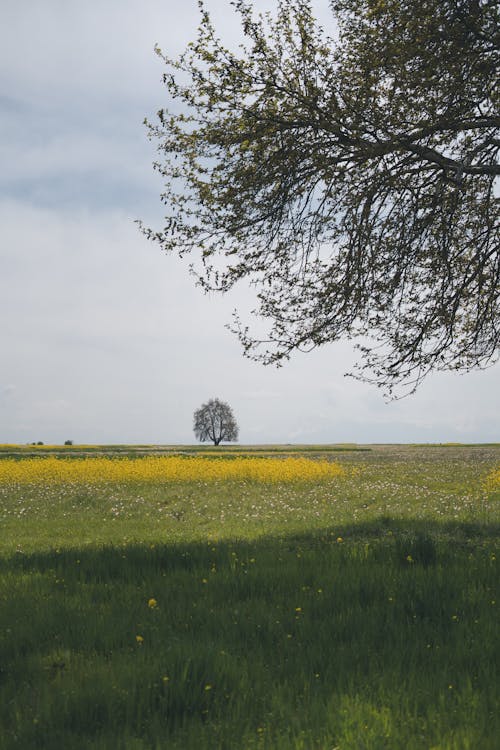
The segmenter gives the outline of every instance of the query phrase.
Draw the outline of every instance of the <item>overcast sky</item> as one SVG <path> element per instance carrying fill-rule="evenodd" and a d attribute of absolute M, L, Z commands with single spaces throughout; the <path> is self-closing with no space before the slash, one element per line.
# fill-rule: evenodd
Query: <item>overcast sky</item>
<path fill-rule="evenodd" d="M 0 317 L 2 324 L 0 355 L 0 441 L 60 443 L 67 439 L 89 443 L 193 443 L 192 411 L 213 395 L 231 403 L 240 426 L 241 443 L 499 441 L 499 367 L 467 375 L 441 374 L 429 378 L 414 396 L 387 404 L 378 389 L 342 376 L 354 361 L 351 347 L 343 342 L 294 359 L 281 370 L 265 368 L 243 358 L 239 343 L 224 326 L 239 303 L 245 311 L 252 304 L 248 291 L 242 288 L 229 298 L 207 297 L 195 288 L 185 261 L 165 256 L 140 234 L 133 220 L 140 217 L 153 226 L 161 226 L 160 182 L 150 166 L 156 155 L 141 122 L 167 103 L 161 80 L 163 65 L 153 51 L 155 43 L 172 56 L 194 37 L 198 16 L 196 0 L 78 0 L 3 0 L 0 34 Z M 236 27 L 228 0 L 206 0 L 226 41 L 235 37 Z M 273 0 L 259 0 L 258 8 L 273 7 Z M 324 19 L 327 2 L 318 1 Z"/>

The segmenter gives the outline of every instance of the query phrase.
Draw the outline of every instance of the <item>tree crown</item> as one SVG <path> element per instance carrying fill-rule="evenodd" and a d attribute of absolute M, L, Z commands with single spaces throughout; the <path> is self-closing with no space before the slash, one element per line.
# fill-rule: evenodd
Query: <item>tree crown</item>
<path fill-rule="evenodd" d="M 213 441 L 215 445 L 219 445 L 223 441 L 236 441 L 238 438 L 238 427 L 232 409 L 227 403 L 216 398 L 210 399 L 194 412 L 194 418 L 193 429 L 196 436 L 201 442 Z"/>
<path fill-rule="evenodd" d="M 155 165 L 167 183 L 162 199 L 168 211 L 163 231 L 143 230 L 167 250 L 197 254 L 196 276 L 203 288 L 226 291 L 243 278 L 257 285 L 258 313 L 271 324 L 267 341 L 257 341 L 236 316 L 234 324 L 247 356 L 278 365 L 295 350 L 305 350 L 345 337 L 356 340 L 361 356 L 357 375 L 391 390 L 402 382 L 416 386 L 430 370 L 465 370 L 490 364 L 498 354 L 499 240 L 499 202 L 494 190 L 500 144 L 499 88 L 500 10 L 495 0 L 332 0 L 331 6 L 339 31 L 337 40 L 327 36 L 315 20 L 309 0 L 279 0 L 276 15 L 254 16 L 250 2 L 234 0 L 247 43 L 237 52 L 224 47 L 202 2 L 198 37 L 178 60 L 170 60 L 158 50 L 169 70 L 163 77 L 169 96 L 182 106 L 173 113 L 160 109 L 157 124 L 149 125 L 150 137 L 157 139 L 161 160 Z"/>

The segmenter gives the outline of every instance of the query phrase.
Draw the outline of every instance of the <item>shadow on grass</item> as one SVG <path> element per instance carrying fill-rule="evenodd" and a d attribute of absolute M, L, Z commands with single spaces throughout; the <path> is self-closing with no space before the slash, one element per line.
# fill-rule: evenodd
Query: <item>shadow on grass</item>
<path fill-rule="evenodd" d="M 466 550 L 476 553 L 482 549 L 498 545 L 500 538 L 500 523 L 404 520 L 393 519 L 386 515 L 370 521 L 339 525 L 309 532 L 268 536 L 264 535 L 255 540 L 227 539 L 180 543 L 176 542 L 141 543 L 134 541 L 108 545 L 62 548 L 32 553 L 18 552 L 10 556 L 0 556 L 0 575 L 22 571 L 41 575 L 49 571 L 63 573 L 71 579 L 102 582 L 144 577 L 148 570 L 153 573 L 163 572 L 192 571 L 212 560 L 215 552 L 219 562 L 225 561 L 229 551 L 243 558 L 263 552 L 271 565 L 282 553 L 300 549 L 313 553 L 331 553 L 333 544 L 337 555 L 343 549 L 347 557 L 358 557 L 361 547 L 365 556 L 378 557 L 389 564 L 399 562 L 406 566 L 410 554 L 413 563 L 427 565 L 445 561 L 449 555 L 454 556 Z"/>
<path fill-rule="evenodd" d="M 472 747 L 493 748 L 498 737 L 495 662 L 498 525 L 395 521 L 390 518 L 308 534 L 237 541 L 95 547 L 13 556 L 0 560 L 0 593 L 4 605 L 0 610 L 0 712 L 5 748 L 102 747 L 307 748 L 311 747 L 376 748 Z"/>

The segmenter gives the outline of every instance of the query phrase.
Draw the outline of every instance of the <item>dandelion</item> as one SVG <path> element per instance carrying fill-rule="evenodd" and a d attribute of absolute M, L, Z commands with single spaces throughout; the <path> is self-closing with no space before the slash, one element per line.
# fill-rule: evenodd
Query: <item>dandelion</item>
<path fill-rule="evenodd" d="M 136 635 L 136 642 L 140 645 L 144 642 L 144 638 L 140 635 Z"/>
<path fill-rule="evenodd" d="M 150 598 L 148 601 L 148 607 L 152 609 L 156 608 L 157 606 L 157 600 L 154 598 Z"/>
<path fill-rule="evenodd" d="M 336 540 L 337 542 L 338 543 L 342 543 L 343 541 L 343 539 L 340 535 L 339 538 L 338 536 Z"/>

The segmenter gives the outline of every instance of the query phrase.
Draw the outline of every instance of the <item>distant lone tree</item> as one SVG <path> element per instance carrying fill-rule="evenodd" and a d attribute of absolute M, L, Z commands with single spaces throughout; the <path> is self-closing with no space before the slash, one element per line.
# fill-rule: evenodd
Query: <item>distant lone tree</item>
<path fill-rule="evenodd" d="M 493 0 L 330 0 L 332 37 L 315 19 L 312 0 L 277 0 L 274 13 L 255 15 L 252 0 L 231 0 L 240 18 L 245 43 L 230 49 L 219 39 L 203 0 L 197 36 L 178 59 L 170 59 L 157 48 L 167 67 L 164 78 L 169 100 L 149 129 L 160 154 L 155 166 L 164 179 L 165 220 L 160 231 L 142 229 L 166 251 L 192 255 L 194 273 L 203 289 L 227 292 L 240 280 L 254 284 L 257 295 L 256 313 L 268 321 L 268 335 L 254 334 L 236 315 L 234 327 L 249 358 L 279 365 L 296 350 L 306 351 L 343 338 L 358 341 L 358 376 L 391 391 L 402 384 L 413 390 L 429 371 L 479 369 L 497 360 L 500 341 L 499 293 L 500 285 L 498 158 L 500 146 L 499 81 L 500 61 L 500 2 Z"/>
<path fill-rule="evenodd" d="M 226 403 L 215 398 L 210 400 L 194 412 L 194 423 L 193 427 L 196 437 L 202 442 L 213 441 L 214 445 L 219 445 L 221 441 L 236 441 L 238 438 L 238 427 L 231 407 Z"/>

